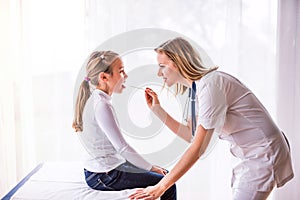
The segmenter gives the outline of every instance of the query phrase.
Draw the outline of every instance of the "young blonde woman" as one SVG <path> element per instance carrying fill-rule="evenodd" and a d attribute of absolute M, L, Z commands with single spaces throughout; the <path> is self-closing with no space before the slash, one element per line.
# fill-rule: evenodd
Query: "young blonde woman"
<path fill-rule="evenodd" d="M 125 86 L 124 86 L 127 76 L 124 70 L 123 62 L 116 52 L 108 51 L 98 51 L 91 54 L 86 67 L 86 76 L 80 86 L 77 99 L 73 124 L 73 128 L 78 132 L 82 144 L 86 151 L 86 158 L 84 162 L 84 171 L 87 184 L 92 188 L 97 190 L 110 191 L 145 187 L 158 183 L 164 176 L 165 170 L 159 167 L 152 165 L 145 160 L 126 142 L 121 133 L 111 101 L 111 97 L 113 93 L 121 93 Z M 176 187 L 174 183 L 169 189 L 165 191 L 161 199 L 168 200 L 176 200 Z"/>
<path fill-rule="evenodd" d="M 170 172 L 156 185 L 139 190 L 131 196 L 131 199 L 140 199 L 151 200 L 157 198 L 187 172 L 206 150 L 214 130 L 220 130 L 219 138 L 227 141 L 231 143 L 230 151 L 235 157 L 239 158 L 239 162 L 233 169 L 232 176 L 233 200 L 266 200 L 274 186 L 280 187 L 293 178 L 293 173 L 289 146 L 287 140 L 284 135 L 276 125 L 267 111 L 253 93 L 235 77 L 220 71 L 215 67 L 208 69 L 203 66 L 199 55 L 193 48 L 189 42 L 182 38 L 175 38 L 164 43 L 155 49 L 159 66 L 158 72 L 158 76 L 162 77 L 167 87 L 176 84 L 178 93 L 183 91 L 187 88 L 192 88 L 195 93 L 195 123 L 190 122 L 186 125 L 180 123 L 170 116 L 160 105 L 159 99 L 154 91 L 148 87 L 145 91 L 145 97 L 149 107 L 173 132 L 187 141 L 191 141 L 191 144 L 182 157 Z M 195 124 L 195 135 L 193 139 L 192 135 L 192 125 Z"/>

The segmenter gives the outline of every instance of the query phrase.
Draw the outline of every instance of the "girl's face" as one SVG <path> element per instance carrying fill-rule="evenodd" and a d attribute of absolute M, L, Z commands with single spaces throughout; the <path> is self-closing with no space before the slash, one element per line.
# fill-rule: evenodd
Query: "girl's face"
<path fill-rule="evenodd" d="M 116 93 L 122 93 L 123 89 L 125 88 L 124 84 L 128 76 L 127 75 L 124 70 L 124 68 L 122 60 L 119 58 L 117 58 L 112 64 L 112 73 L 113 74 L 109 75 L 109 79 L 107 83 L 107 84 L 109 88 L 109 94 Z"/>
<path fill-rule="evenodd" d="M 164 53 L 158 53 L 157 56 L 158 66 L 159 64 L 158 76 L 163 78 L 164 81 L 167 86 L 170 87 L 179 81 L 181 76 L 177 68 L 177 67 L 171 59 Z"/>

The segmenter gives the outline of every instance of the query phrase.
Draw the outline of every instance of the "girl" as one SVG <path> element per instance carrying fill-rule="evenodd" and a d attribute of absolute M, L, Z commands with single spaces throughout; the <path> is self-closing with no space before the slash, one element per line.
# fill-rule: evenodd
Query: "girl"
<path fill-rule="evenodd" d="M 207 147 L 214 130 L 219 130 L 220 133 L 219 138 L 231 142 L 230 152 L 241 161 L 234 167 L 232 180 L 233 196 L 233 200 L 266 200 L 274 186 L 280 187 L 293 178 L 293 173 L 289 146 L 287 140 L 283 134 L 273 121 L 265 108 L 251 91 L 236 78 L 223 72 L 217 71 L 217 66 L 209 69 L 203 67 L 199 54 L 193 49 L 190 43 L 181 38 L 175 38 L 164 43 L 155 49 L 159 66 L 158 75 L 164 79 L 165 84 L 169 87 L 176 84 L 177 88 L 177 92 L 182 92 L 187 88 L 192 88 L 195 95 L 195 109 L 196 115 L 191 119 L 195 118 L 195 138 L 192 137 L 192 131 L 193 123 L 189 123 L 184 125 L 175 120 L 162 108 L 155 92 L 148 87 L 145 91 L 145 95 L 148 106 L 173 132 L 187 141 L 191 141 L 192 143 L 172 170 L 156 185 L 145 189 L 136 191 L 136 193 L 130 196 L 133 199 L 144 199 L 151 200 L 157 198 L 181 177 L 185 174 L 204 152 Z"/>
<path fill-rule="evenodd" d="M 126 142 L 121 133 L 111 101 L 111 95 L 114 93 L 121 93 L 125 87 L 124 84 L 127 78 L 127 75 L 124 70 L 123 62 L 117 54 L 111 51 L 97 51 L 92 53 L 87 64 L 86 71 L 86 76 L 80 86 L 77 99 L 73 124 L 73 127 L 79 134 L 80 139 L 86 151 L 86 158 L 84 164 L 84 171 L 87 184 L 92 188 L 97 190 L 110 191 L 136 188 L 139 187 L 144 187 L 158 183 L 163 177 L 166 171 L 159 167 L 153 166 L 145 160 Z M 173 184 L 169 189 L 164 192 L 161 199 L 176 200 L 176 186 Z"/>

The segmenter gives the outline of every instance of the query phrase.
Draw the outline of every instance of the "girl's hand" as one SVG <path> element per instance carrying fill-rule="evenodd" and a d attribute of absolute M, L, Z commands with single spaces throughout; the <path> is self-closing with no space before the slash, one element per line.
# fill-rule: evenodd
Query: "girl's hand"
<path fill-rule="evenodd" d="M 152 110 L 153 110 L 155 105 L 159 105 L 160 103 L 156 93 L 150 88 L 146 88 L 145 93 L 145 97 L 148 107 Z"/>
<path fill-rule="evenodd" d="M 135 200 L 139 199 L 148 200 L 156 200 L 161 196 L 163 195 L 164 191 L 164 190 L 157 185 L 153 186 L 150 186 L 144 189 L 140 189 L 136 190 L 133 194 L 129 196 L 130 200 Z"/>
<path fill-rule="evenodd" d="M 156 165 L 152 166 L 151 170 L 150 171 L 158 173 L 164 175 L 165 175 L 169 172 L 167 170 L 158 166 L 154 166 Z"/>

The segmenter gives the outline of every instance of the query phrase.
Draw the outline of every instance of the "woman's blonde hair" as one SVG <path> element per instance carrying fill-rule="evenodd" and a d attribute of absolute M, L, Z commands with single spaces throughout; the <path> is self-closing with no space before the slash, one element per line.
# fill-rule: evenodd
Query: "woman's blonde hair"
<path fill-rule="evenodd" d="M 87 101 L 91 94 L 92 89 L 95 88 L 99 85 L 99 74 L 102 72 L 112 74 L 112 63 L 119 57 L 118 54 L 112 51 L 96 51 L 91 54 L 86 67 L 86 76 L 82 82 L 79 88 L 79 89 L 76 102 L 75 107 L 74 117 L 72 126 L 75 130 L 76 132 L 81 131 L 83 131 L 83 127 L 82 116 L 85 105 Z"/>
<path fill-rule="evenodd" d="M 192 46 L 188 41 L 180 37 L 178 37 L 167 41 L 163 43 L 154 50 L 158 53 L 163 53 L 169 57 L 174 63 L 177 66 L 180 73 L 183 77 L 189 80 L 195 81 L 200 79 L 205 75 L 210 72 L 215 70 L 219 67 L 215 66 L 211 68 L 206 68 L 204 67 L 201 59 L 199 54 Z M 181 84 L 177 83 L 176 86 L 176 94 L 181 93 L 182 95 L 187 88 L 187 87 Z"/>

